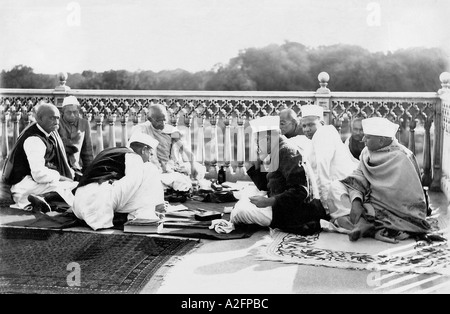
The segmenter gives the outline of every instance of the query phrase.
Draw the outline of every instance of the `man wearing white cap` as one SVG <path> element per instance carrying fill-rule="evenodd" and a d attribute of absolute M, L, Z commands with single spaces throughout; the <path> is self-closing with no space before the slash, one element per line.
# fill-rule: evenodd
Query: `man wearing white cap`
<path fill-rule="evenodd" d="M 336 129 L 333 125 L 324 125 L 323 116 L 323 108 L 317 105 L 303 105 L 301 108 L 301 121 L 304 133 L 311 141 L 311 148 L 308 155 L 308 160 L 310 160 L 316 178 L 322 204 L 325 208 L 329 207 L 327 202 L 331 183 L 336 180 L 342 179 L 348 176 L 357 167 L 357 163 L 352 160 L 349 152 Z"/>
<path fill-rule="evenodd" d="M 94 230 L 113 227 L 114 213 L 128 213 L 128 219 L 139 218 L 158 218 L 157 210 L 164 206 L 164 192 L 159 172 L 156 166 L 149 161 L 156 150 L 158 142 L 150 136 L 142 133 L 137 133 L 129 139 L 129 147 L 108 148 L 99 153 L 87 168 L 76 190 L 73 211 L 78 218 L 83 220 Z"/>
<path fill-rule="evenodd" d="M 257 149 L 258 157 L 256 162 L 251 162 L 246 165 L 247 173 L 260 191 L 256 195 L 240 199 L 236 204 L 231 212 L 230 221 L 234 224 L 254 224 L 274 228 L 278 228 L 284 231 L 305 235 L 310 235 L 320 230 L 320 219 L 325 219 L 325 211 L 318 200 L 313 201 L 313 195 L 309 189 L 310 185 L 304 169 L 302 156 L 298 148 L 290 143 L 286 137 L 280 134 L 278 116 L 269 116 L 251 120 L 250 124 L 252 131 L 257 137 Z"/>
<path fill-rule="evenodd" d="M 76 97 L 72 96 L 69 96 L 64 98 L 61 111 L 62 113 L 62 117 L 58 131 L 63 141 L 70 166 L 75 170 L 79 176 L 83 171 L 92 161 L 94 157 L 89 121 L 79 116 L 79 109 L 80 105 Z"/>
<path fill-rule="evenodd" d="M 425 219 L 427 214 L 427 206 L 420 178 L 420 170 L 416 159 L 412 152 L 398 142 L 395 138 L 399 126 L 385 118 L 373 117 L 362 121 L 365 135 L 363 139 L 366 146 L 361 152 L 359 166 L 351 175 L 341 181 L 341 193 L 333 192 L 329 207 L 330 213 L 338 212 L 342 213 L 333 221 L 335 225 L 348 233 L 350 241 L 355 241 L 362 237 L 374 237 L 379 240 L 394 243 L 413 235 L 426 234 L 431 227 Z"/>

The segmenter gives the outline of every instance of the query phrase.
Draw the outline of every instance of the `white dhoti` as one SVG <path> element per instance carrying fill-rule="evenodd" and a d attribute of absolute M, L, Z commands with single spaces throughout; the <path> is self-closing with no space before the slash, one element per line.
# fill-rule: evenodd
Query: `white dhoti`
<path fill-rule="evenodd" d="M 176 191 L 185 192 L 189 191 L 192 187 L 192 181 L 189 176 L 186 175 L 178 172 L 172 172 L 170 173 L 163 173 L 159 176 L 161 176 L 161 181 L 166 187 L 170 187 Z"/>
<path fill-rule="evenodd" d="M 10 190 L 15 203 L 14 207 L 24 208 L 30 204 L 27 197 L 31 194 L 39 195 L 50 192 L 57 192 L 69 206 L 73 206 L 74 198 L 72 191 L 79 183 L 75 181 L 57 181 L 46 183 L 36 183 L 29 174 L 18 183 L 12 186 Z"/>
<path fill-rule="evenodd" d="M 347 188 L 344 184 L 339 181 L 333 181 L 330 186 L 327 203 L 330 216 L 332 221 L 333 220 L 343 216 L 349 215 L 351 210 L 351 203 L 349 194 Z"/>
<path fill-rule="evenodd" d="M 256 224 L 262 226 L 270 226 L 272 219 L 273 214 L 271 206 L 262 208 L 260 208 L 253 204 L 249 201 L 239 200 L 235 205 L 230 215 L 230 222 L 234 224 Z"/>
<path fill-rule="evenodd" d="M 259 191 L 255 186 L 251 185 L 234 194 L 239 200 L 235 205 L 230 214 L 230 222 L 234 224 L 256 224 L 262 226 L 270 226 L 272 220 L 273 214 L 271 206 L 262 208 L 260 208 L 255 205 L 251 203 L 249 197 L 257 195 L 262 196 L 268 195 L 266 191 Z"/>
<path fill-rule="evenodd" d="M 354 228 L 354 224 L 350 220 L 350 215 L 352 204 L 352 200 L 356 196 L 362 197 L 358 191 L 349 190 L 341 181 L 333 181 L 330 186 L 329 194 L 327 203 L 331 218 L 330 222 L 321 221 L 321 225 L 324 230 L 342 233 L 347 233 Z M 367 215 L 371 216 L 375 216 L 375 212 L 371 203 L 363 203 L 363 207 Z"/>
<path fill-rule="evenodd" d="M 114 213 L 128 213 L 128 219 L 138 218 L 157 219 L 158 217 L 155 212 L 156 205 L 160 204 L 164 202 L 164 193 L 159 172 L 155 166 L 150 163 L 145 163 L 142 168 L 142 161 L 136 160 L 134 165 L 132 159 L 140 156 L 127 154 L 126 165 L 128 169 L 124 177 L 111 183 L 107 182 L 100 183 L 91 183 L 77 189 L 74 202 L 73 209 L 75 215 L 86 222 L 94 230 L 105 228 L 111 228 L 113 224 Z"/>

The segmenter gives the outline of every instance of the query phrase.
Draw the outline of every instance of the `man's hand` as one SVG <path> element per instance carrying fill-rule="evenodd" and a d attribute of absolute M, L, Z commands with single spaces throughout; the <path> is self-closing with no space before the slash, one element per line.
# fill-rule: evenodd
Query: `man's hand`
<path fill-rule="evenodd" d="M 361 216 L 364 212 L 364 206 L 363 208 L 361 199 L 357 198 L 352 202 L 352 206 L 350 214 L 350 221 L 354 224 L 356 224 L 359 220 Z"/>
<path fill-rule="evenodd" d="M 168 205 L 168 203 L 166 202 L 159 204 L 155 206 L 155 213 L 158 217 L 159 219 L 163 219 L 165 217 L 166 209 Z"/>
<path fill-rule="evenodd" d="M 174 171 L 182 173 L 187 175 L 191 175 L 190 167 L 184 164 L 181 164 L 177 163 L 174 168 Z"/>
<path fill-rule="evenodd" d="M 268 198 L 264 196 L 254 196 L 249 198 L 250 202 L 260 208 L 268 207 L 269 206 L 273 206 L 275 202 L 275 198 L 271 197 L 272 198 Z"/>

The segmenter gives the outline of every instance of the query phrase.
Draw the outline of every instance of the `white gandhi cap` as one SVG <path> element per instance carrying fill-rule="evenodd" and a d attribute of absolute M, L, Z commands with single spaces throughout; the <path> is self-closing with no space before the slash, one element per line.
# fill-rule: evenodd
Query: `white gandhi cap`
<path fill-rule="evenodd" d="M 320 117 L 318 118 L 323 119 L 323 109 L 321 106 L 315 105 L 302 105 L 300 109 L 301 111 L 301 115 L 302 117 L 313 116 Z"/>
<path fill-rule="evenodd" d="M 280 117 L 278 116 L 264 116 L 266 117 L 262 117 L 251 120 L 249 123 L 253 133 L 258 132 L 273 130 L 279 130 Z"/>
<path fill-rule="evenodd" d="M 80 105 L 79 102 L 75 96 L 68 96 L 63 99 L 62 107 L 70 105 Z"/>
<path fill-rule="evenodd" d="M 131 135 L 128 144 L 129 147 L 132 142 L 138 142 L 142 144 L 147 145 L 153 148 L 154 150 L 158 146 L 159 142 L 155 139 L 149 135 L 144 133 L 138 132 L 136 132 Z"/>
<path fill-rule="evenodd" d="M 394 138 L 400 126 L 392 122 L 385 118 L 377 117 L 370 117 L 372 118 L 362 119 L 362 125 L 364 133 L 365 134 L 377 136 L 389 137 Z"/>

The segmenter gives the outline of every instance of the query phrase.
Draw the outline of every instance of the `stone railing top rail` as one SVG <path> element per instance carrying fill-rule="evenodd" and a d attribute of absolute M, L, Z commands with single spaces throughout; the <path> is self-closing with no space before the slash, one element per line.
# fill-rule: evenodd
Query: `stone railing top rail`
<path fill-rule="evenodd" d="M 338 92 L 334 91 L 327 94 L 308 91 L 229 91 L 202 91 L 180 90 L 114 90 L 72 89 L 64 93 L 76 96 L 92 96 L 99 97 L 103 96 L 110 97 L 234 97 L 252 98 L 255 97 L 260 98 L 269 97 L 286 98 L 307 97 L 305 98 L 320 96 L 320 97 L 329 96 L 333 98 L 403 98 L 408 99 L 412 98 L 416 99 L 421 98 L 435 98 L 440 95 L 436 92 Z M 29 89 L 7 88 L 0 88 L 0 95 L 51 95 L 55 94 L 55 89 Z"/>

